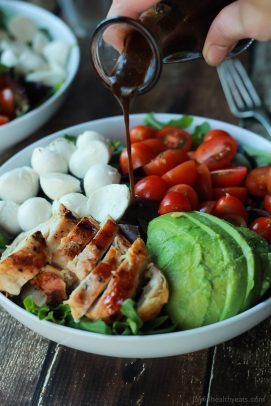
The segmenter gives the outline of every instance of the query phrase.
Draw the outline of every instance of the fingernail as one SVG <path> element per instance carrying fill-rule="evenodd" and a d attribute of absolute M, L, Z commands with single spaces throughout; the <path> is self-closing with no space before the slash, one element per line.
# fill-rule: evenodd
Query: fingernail
<path fill-rule="evenodd" d="M 204 50 L 203 53 L 207 63 L 212 66 L 215 66 L 220 64 L 226 57 L 229 51 L 227 47 L 218 45 L 210 45 L 207 50 Z"/>

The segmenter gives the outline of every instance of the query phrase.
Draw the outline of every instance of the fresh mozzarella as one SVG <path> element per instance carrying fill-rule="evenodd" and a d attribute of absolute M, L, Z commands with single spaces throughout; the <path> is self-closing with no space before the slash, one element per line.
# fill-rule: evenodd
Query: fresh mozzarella
<path fill-rule="evenodd" d="M 62 41 L 56 40 L 52 41 L 45 46 L 43 50 L 43 54 L 47 60 L 51 63 L 54 62 L 62 66 L 65 66 L 68 57 L 70 45 Z"/>
<path fill-rule="evenodd" d="M 80 181 L 73 176 L 61 173 L 46 173 L 40 177 L 40 184 L 42 189 L 46 196 L 53 200 L 57 200 L 66 194 L 80 192 Z"/>
<path fill-rule="evenodd" d="M 111 151 L 110 146 L 103 142 L 98 140 L 94 140 L 89 142 L 87 146 L 83 147 L 77 149 L 71 157 L 69 164 L 69 168 L 71 173 L 80 178 L 84 177 L 90 167 L 94 165 L 99 163 L 103 164 L 107 164 L 109 162 L 111 155 Z"/>
<path fill-rule="evenodd" d="M 16 65 L 16 70 L 21 73 L 25 74 L 46 69 L 47 66 L 42 57 L 29 49 L 30 50 L 23 51 L 19 57 L 17 67 Z"/>
<path fill-rule="evenodd" d="M 102 187 L 95 191 L 90 197 L 88 203 L 88 213 L 98 221 L 103 222 L 108 217 L 106 216 L 110 216 L 116 221 L 122 217 L 129 205 L 130 197 L 130 193 L 129 189 L 126 185 L 111 184 Z"/>
<path fill-rule="evenodd" d="M 89 143 L 90 142 L 96 140 L 101 141 L 106 143 L 106 140 L 104 136 L 97 132 L 93 131 L 85 131 L 85 132 L 79 135 L 76 142 L 76 146 L 79 148 L 86 148 Z"/>
<path fill-rule="evenodd" d="M 117 169 L 109 165 L 105 164 L 97 164 L 90 167 L 86 174 L 84 178 L 84 188 L 85 192 L 88 197 L 96 190 L 106 185 L 113 184 L 119 184 L 121 176 Z"/>
<path fill-rule="evenodd" d="M 16 38 L 18 40 L 26 43 L 31 42 L 34 37 L 34 36 L 38 30 L 36 25 L 29 19 L 25 17 L 21 16 L 15 16 L 10 19 L 8 26 L 8 30 L 12 36 Z"/>
<path fill-rule="evenodd" d="M 5 65 L 7 67 L 11 68 L 17 65 L 18 63 L 18 59 L 14 52 L 10 49 L 7 49 L 2 52 L 0 60 L 1 64 Z"/>
<path fill-rule="evenodd" d="M 49 150 L 50 150 L 62 156 L 66 161 L 68 163 L 70 159 L 72 154 L 75 152 L 76 148 L 73 142 L 70 141 L 62 137 L 63 138 L 58 138 L 51 142 L 48 146 Z"/>
<path fill-rule="evenodd" d="M 41 70 L 30 73 L 26 76 L 26 80 L 30 82 L 42 83 L 43 84 L 52 87 L 64 81 L 66 77 L 66 73 L 64 69 L 63 68 L 56 65 L 52 66 L 50 66 L 49 69 Z"/>
<path fill-rule="evenodd" d="M 20 227 L 23 231 L 27 231 L 33 228 L 50 219 L 52 212 L 52 207 L 50 203 L 46 199 L 39 197 L 35 197 L 27 200 L 19 207 L 18 214 L 18 222 Z"/>
<path fill-rule="evenodd" d="M 55 200 L 53 203 L 53 213 L 54 213 L 58 212 L 61 204 L 62 204 L 74 214 L 75 216 L 82 217 L 88 216 L 88 200 L 86 196 L 80 193 L 71 193 L 61 197 L 59 200 Z"/>
<path fill-rule="evenodd" d="M 32 47 L 33 51 L 38 53 L 40 54 L 42 53 L 44 48 L 49 42 L 47 35 L 40 31 L 37 31 L 34 36 L 32 42 Z"/>
<path fill-rule="evenodd" d="M 39 177 L 36 171 L 29 167 L 25 167 L 17 168 L 7 172 L 0 176 L 0 198 L 4 200 L 8 200 L 13 201 L 17 203 L 21 203 L 28 199 L 28 198 L 36 196 L 38 194 L 39 186 Z"/>
<path fill-rule="evenodd" d="M 31 159 L 31 164 L 34 170 L 40 175 L 51 172 L 68 173 L 68 167 L 67 163 L 64 158 L 59 154 L 47 148 L 39 147 L 34 149 Z"/>
<path fill-rule="evenodd" d="M 21 229 L 18 222 L 18 213 L 19 205 L 14 202 L 10 201 L 0 201 L 0 226 L 3 230 L 12 235 L 18 235 L 21 231 Z"/>

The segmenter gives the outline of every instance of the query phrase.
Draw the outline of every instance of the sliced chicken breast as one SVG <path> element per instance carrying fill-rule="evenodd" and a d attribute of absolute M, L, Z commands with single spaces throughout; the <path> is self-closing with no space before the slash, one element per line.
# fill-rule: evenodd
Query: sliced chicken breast
<path fill-rule="evenodd" d="M 75 273 L 79 280 L 83 280 L 94 268 L 100 259 L 101 259 L 112 243 L 118 231 L 118 225 L 113 219 L 109 218 L 107 220 L 101 227 L 95 236 L 79 255 L 75 257 L 73 261 L 71 261 L 67 264 L 67 268 Z"/>
<path fill-rule="evenodd" d="M 0 263 L 0 291 L 5 292 L 11 295 L 19 295 L 22 287 L 30 280 L 34 278 L 37 275 L 48 260 L 48 251 L 46 246 L 46 242 L 40 231 L 38 231 L 21 242 L 17 250 L 5 258 Z"/>
<path fill-rule="evenodd" d="M 107 288 L 99 300 L 89 310 L 86 314 L 87 317 L 92 320 L 96 320 L 101 319 L 108 322 L 112 321 L 112 318 L 120 315 L 121 305 L 125 299 L 134 297 L 138 286 L 141 274 L 144 272 L 150 261 L 148 252 L 143 240 L 138 238 L 131 246 L 127 252 L 126 258 L 125 258 L 116 271 L 110 281 Z"/>
<path fill-rule="evenodd" d="M 145 274 L 149 280 L 143 290 L 142 294 L 139 299 L 137 303 L 137 309 L 138 313 L 142 320 L 146 321 L 155 318 L 160 312 L 163 306 L 167 303 L 169 295 L 168 285 L 164 275 L 152 262 L 148 267 Z"/>

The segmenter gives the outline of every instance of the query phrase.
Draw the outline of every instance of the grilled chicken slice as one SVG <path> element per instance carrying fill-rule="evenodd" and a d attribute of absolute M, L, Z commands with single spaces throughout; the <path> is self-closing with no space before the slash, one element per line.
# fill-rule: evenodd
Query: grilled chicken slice
<path fill-rule="evenodd" d="M 70 261 L 67 265 L 67 269 L 68 269 L 74 272 L 80 281 L 84 279 L 94 268 L 98 262 L 100 260 L 112 243 L 118 231 L 118 225 L 113 219 L 109 218 L 107 220 L 101 227 L 95 236 L 79 255 L 75 257 L 73 261 Z"/>
<path fill-rule="evenodd" d="M 128 251 L 126 257 L 112 277 L 107 288 L 99 300 L 89 310 L 86 314 L 87 317 L 92 320 L 96 320 L 101 319 L 110 323 L 113 317 L 120 315 L 121 305 L 123 301 L 134 296 L 138 286 L 141 274 L 144 272 L 150 261 L 147 249 L 142 239 L 138 238 L 131 246 Z"/>
<path fill-rule="evenodd" d="M 139 299 L 137 303 L 137 309 L 138 313 L 142 320 L 146 321 L 155 318 L 160 312 L 162 308 L 168 301 L 169 293 L 167 282 L 162 272 L 152 263 L 148 267 L 145 275 L 149 280 L 143 290 L 142 294 Z"/>
<path fill-rule="evenodd" d="M 37 275 L 48 260 L 48 251 L 46 246 L 46 242 L 40 231 L 38 231 L 24 240 L 18 245 L 16 250 L 10 255 L 1 260 L 0 265 L 0 290 L 11 295 L 19 295 L 22 287 L 30 280 L 34 278 Z"/>
<path fill-rule="evenodd" d="M 98 223 L 94 219 L 90 218 L 84 217 L 72 228 L 68 235 L 62 238 L 59 246 L 54 252 L 52 258 L 52 263 L 62 268 L 66 268 L 68 262 L 73 260 L 76 256 L 80 254 L 85 247 L 93 238 L 97 232 L 99 228 Z"/>
<path fill-rule="evenodd" d="M 87 275 L 80 284 L 72 293 L 69 299 L 66 303 L 69 304 L 74 320 L 77 321 L 83 316 L 85 315 L 88 310 L 101 293 L 103 292 L 107 285 L 112 275 L 112 272 L 116 271 L 121 261 L 122 256 L 120 251 L 112 245 L 111 247 L 102 261 L 94 268 L 92 272 Z"/>

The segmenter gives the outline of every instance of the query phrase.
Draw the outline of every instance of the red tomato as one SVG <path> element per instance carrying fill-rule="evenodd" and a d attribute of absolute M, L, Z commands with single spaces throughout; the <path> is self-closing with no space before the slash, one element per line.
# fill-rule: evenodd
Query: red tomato
<path fill-rule="evenodd" d="M 264 204 L 265 210 L 269 212 L 270 214 L 271 212 L 271 195 L 266 195 L 264 199 Z"/>
<path fill-rule="evenodd" d="M 136 183 L 135 188 L 135 195 L 146 199 L 153 200 L 158 200 L 158 201 L 162 200 L 166 193 L 168 188 L 168 186 L 164 180 L 160 177 L 158 176 L 153 175 L 145 177 Z"/>
<path fill-rule="evenodd" d="M 271 243 L 271 217 L 259 217 L 250 224 L 249 228 L 260 235 L 268 241 L 268 243 Z"/>
<path fill-rule="evenodd" d="M 269 194 L 271 194 L 271 166 L 268 168 L 270 168 L 267 174 L 266 182 L 266 186 Z"/>
<path fill-rule="evenodd" d="M 181 149 L 185 152 L 189 151 L 192 145 L 192 135 L 187 132 L 181 129 L 174 127 L 169 126 L 163 128 L 158 131 L 156 137 L 161 138 L 168 148 L 174 149 L 176 148 Z"/>
<path fill-rule="evenodd" d="M 151 138 L 155 138 L 156 130 L 144 125 L 137 125 L 130 130 L 130 135 L 131 143 L 134 143 L 146 140 Z"/>
<path fill-rule="evenodd" d="M 188 211 L 192 210 L 190 202 L 184 194 L 176 192 L 172 191 L 174 192 L 171 192 L 167 193 L 160 204 L 158 212 L 160 215 L 172 212 Z"/>
<path fill-rule="evenodd" d="M 197 167 L 197 181 L 195 187 L 196 190 L 200 199 L 204 201 L 208 201 L 212 200 L 213 196 L 212 187 L 211 175 L 209 170 L 207 166 L 204 164 L 202 164 Z"/>
<path fill-rule="evenodd" d="M 184 162 L 169 171 L 164 174 L 162 178 L 166 181 L 169 186 L 173 186 L 179 184 L 186 184 L 191 185 L 195 184 L 195 183 L 197 179 L 197 172 L 196 165 L 195 161 L 191 160 Z"/>
<path fill-rule="evenodd" d="M 148 146 L 144 144 L 139 142 L 139 143 L 132 144 L 131 149 L 132 161 L 133 165 L 133 169 L 136 169 L 142 166 L 143 166 L 149 162 L 153 159 L 155 155 L 152 149 Z M 120 158 L 120 164 L 122 171 L 124 174 L 128 173 L 128 157 L 127 148 L 125 148 L 122 152 Z"/>
<path fill-rule="evenodd" d="M 227 136 L 232 138 L 229 133 L 223 130 L 217 129 L 212 129 L 214 130 L 209 130 L 204 137 L 203 142 L 206 142 L 218 137 L 222 135 L 223 136 Z"/>
<path fill-rule="evenodd" d="M 242 202 L 237 198 L 233 196 L 227 195 L 228 196 L 221 197 L 218 201 L 215 208 L 214 213 L 216 216 L 221 217 L 225 217 L 233 215 L 238 215 L 244 218 L 245 220 L 247 217 L 247 213 L 245 208 Z"/>
<path fill-rule="evenodd" d="M 263 167 L 259 167 L 252 170 L 248 175 L 246 181 L 246 186 L 248 190 L 249 193 L 255 196 L 259 196 L 264 197 L 267 193 L 268 195 L 267 186 L 267 175 L 271 167 L 269 166 L 265 166 Z"/>
<path fill-rule="evenodd" d="M 210 170 L 214 170 L 221 169 L 228 165 L 234 157 L 237 151 L 237 142 L 232 138 L 228 136 L 222 135 L 209 141 L 203 143 L 199 146 L 195 152 L 195 156 L 196 160 L 200 163 L 205 163 Z"/>
<path fill-rule="evenodd" d="M 10 121 L 8 117 L 3 115 L 0 115 L 0 125 L 6 124 L 6 123 Z"/>
<path fill-rule="evenodd" d="M 215 207 L 217 202 L 215 201 L 206 201 L 202 203 L 199 207 L 199 211 L 205 213 L 209 214 L 213 214 Z"/>
<path fill-rule="evenodd" d="M 195 151 L 188 151 L 187 154 L 188 158 L 191 159 L 196 160 L 195 155 Z"/>
<path fill-rule="evenodd" d="M 247 168 L 242 166 L 237 166 L 239 167 L 234 167 L 232 168 L 213 171 L 211 173 L 212 183 L 213 187 L 226 187 L 237 186 L 241 184 L 245 177 L 247 173 Z"/>
<path fill-rule="evenodd" d="M 244 218 L 239 215 L 233 214 L 229 214 L 231 215 L 226 215 L 222 218 L 225 220 L 231 223 L 232 225 L 240 227 L 247 227 L 247 224 Z"/>
<path fill-rule="evenodd" d="M 165 173 L 179 164 L 182 163 L 187 160 L 187 156 L 186 155 L 182 150 L 174 149 L 168 149 L 155 157 L 153 160 L 143 167 L 144 172 L 148 175 L 156 175 L 161 176 L 165 174 Z"/>
<path fill-rule="evenodd" d="M 9 88 L 5 88 L 1 90 L 0 91 L 0 110 L 2 114 L 10 117 L 13 116 L 15 107 L 15 102 L 13 93 L 11 89 Z"/>
<path fill-rule="evenodd" d="M 228 195 L 236 197 L 242 201 L 243 203 L 246 201 L 247 197 L 247 189 L 244 187 L 228 187 L 226 188 L 217 188 L 213 189 L 213 195 L 215 199 L 219 199 L 221 197 Z"/>
<path fill-rule="evenodd" d="M 198 206 L 199 200 L 197 194 L 194 189 L 190 186 L 185 184 L 180 184 L 173 186 L 167 191 L 170 192 L 176 192 L 184 194 L 189 201 L 191 205 L 192 210 L 196 210 Z"/>
<path fill-rule="evenodd" d="M 166 146 L 161 140 L 155 139 L 149 139 L 142 142 L 142 143 L 150 147 L 153 151 L 155 155 L 155 156 L 164 151 L 168 148 Z"/>

